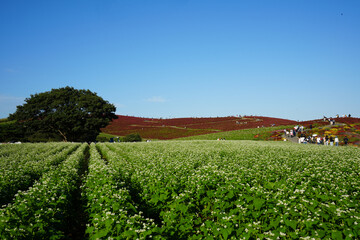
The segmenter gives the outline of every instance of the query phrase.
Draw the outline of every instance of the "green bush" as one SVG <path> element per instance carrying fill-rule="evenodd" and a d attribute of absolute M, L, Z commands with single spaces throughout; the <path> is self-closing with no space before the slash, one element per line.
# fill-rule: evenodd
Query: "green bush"
<path fill-rule="evenodd" d="M 16 121 L 10 121 L 6 119 L 0 119 L 0 142 L 4 142 L 19 141 L 23 142 L 25 141 L 23 131 L 24 133 L 24 129 L 23 129 L 18 125 Z"/>
<path fill-rule="evenodd" d="M 30 134 L 27 138 L 28 141 L 33 142 L 58 142 L 62 141 L 62 140 L 61 136 L 55 134 L 47 133 L 46 133 L 39 131 L 40 132 L 36 132 L 31 135 Z"/>
<path fill-rule="evenodd" d="M 141 142 L 142 140 L 141 136 L 137 133 L 133 134 L 126 135 L 123 139 L 123 142 Z"/>

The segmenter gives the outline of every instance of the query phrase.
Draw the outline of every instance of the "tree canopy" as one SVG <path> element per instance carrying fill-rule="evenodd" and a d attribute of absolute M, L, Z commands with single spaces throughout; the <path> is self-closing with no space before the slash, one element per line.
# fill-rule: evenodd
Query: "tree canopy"
<path fill-rule="evenodd" d="M 100 132 L 100 128 L 106 127 L 112 119 L 117 119 L 115 113 L 116 109 L 114 105 L 106 101 L 89 90 L 78 90 L 71 87 L 63 87 L 65 88 L 53 89 L 51 91 L 35 94 L 30 97 L 25 99 L 25 104 L 18 106 L 16 112 L 9 117 L 10 120 L 16 120 L 26 132 L 25 135 L 30 136 L 38 135 L 61 138 L 64 141 L 95 141 L 96 137 Z"/>

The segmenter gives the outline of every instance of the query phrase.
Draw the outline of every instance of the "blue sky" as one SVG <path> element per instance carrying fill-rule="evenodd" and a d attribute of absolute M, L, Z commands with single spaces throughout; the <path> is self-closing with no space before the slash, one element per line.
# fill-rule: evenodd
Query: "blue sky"
<path fill-rule="evenodd" d="M 349 114 L 360 118 L 360 1 L 304 0 L 285 1 L 277 0 L 268 1 L 174 0 L 121 1 L 109 0 L 49 1 L 1 0 L 0 8 L 0 118 L 7 117 L 32 94 L 48 91 L 54 88 L 69 86 L 79 89 L 89 89 L 116 106 L 118 114 L 145 117 L 198 117 L 240 115 L 256 115 L 285 118 L 295 120 L 307 120 L 329 116 Z"/>

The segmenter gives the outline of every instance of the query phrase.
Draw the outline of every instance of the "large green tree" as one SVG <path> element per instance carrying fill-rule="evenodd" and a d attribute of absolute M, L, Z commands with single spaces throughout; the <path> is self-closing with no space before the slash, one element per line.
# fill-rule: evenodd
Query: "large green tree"
<path fill-rule="evenodd" d="M 106 127 L 112 119 L 117 119 L 115 113 L 116 109 L 114 105 L 103 99 L 96 94 L 88 90 L 78 90 L 71 87 L 63 87 L 65 88 L 53 89 L 51 91 L 35 94 L 25 100 L 25 104 L 18 106 L 16 112 L 9 117 L 10 120 L 16 120 L 26 132 L 25 136 L 33 136 L 35 135 L 48 136 L 53 139 L 56 135 L 65 141 L 95 141 L 96 137 L 100 132 L 100 128 Z"/>

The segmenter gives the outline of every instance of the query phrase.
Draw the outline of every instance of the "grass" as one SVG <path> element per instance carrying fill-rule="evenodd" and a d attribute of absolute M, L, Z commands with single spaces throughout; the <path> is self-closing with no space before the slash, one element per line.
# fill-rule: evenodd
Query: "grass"
<path fill-rule="evenodd" d="M 292 125 L 288 125 L 286 126 L 280 126 L 272 127 L 258 128 L 246 129 L 230 131 L 225 132 L 213 133 L 188 137 L 181 138 L 175 139 L 178 140 L 214 140 L 224 138 L 227 140 L 268 140 L 273 133 L 274 131 L 292 128 L 294 126 Z"/>

